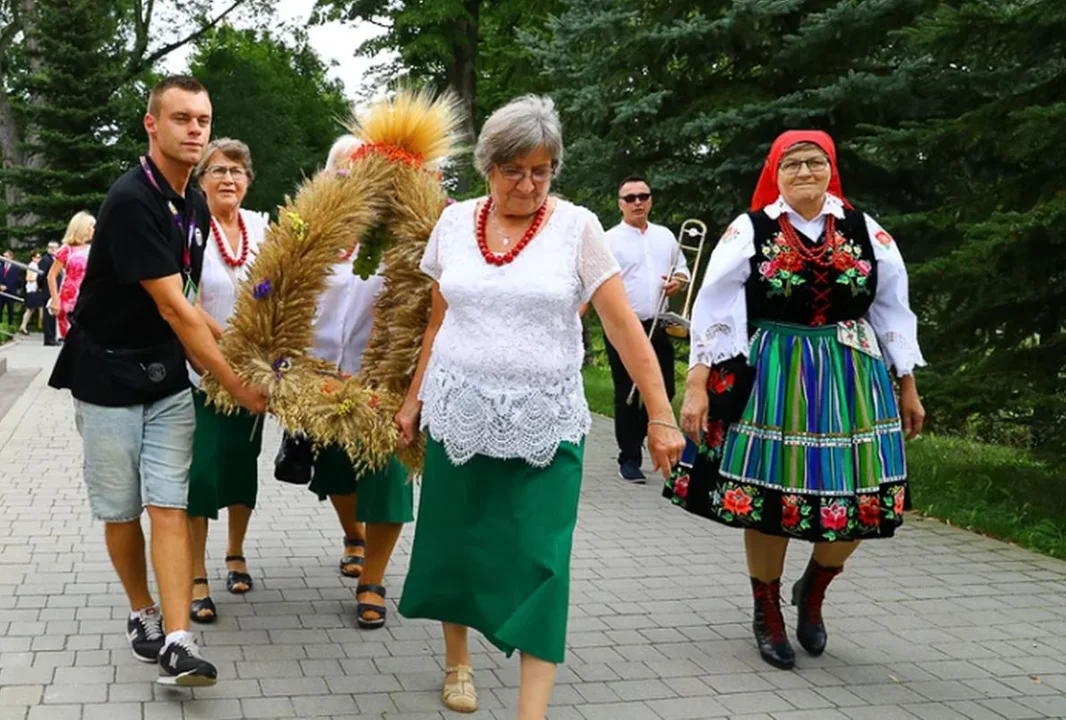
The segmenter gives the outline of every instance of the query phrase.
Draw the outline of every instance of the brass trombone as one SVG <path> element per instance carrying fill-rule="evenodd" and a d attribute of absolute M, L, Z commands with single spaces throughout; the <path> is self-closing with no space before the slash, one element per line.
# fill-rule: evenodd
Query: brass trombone
<path fill-rule="evenodd" d="M 680 314 L 665 309 L 657 316 L 656 320 L 662 323 L 666 333 L 672 337 L 683 338 L 688 336 L 690 325 L 690 315 L 693 292 L 697 285 L 695 278 L 699 268 L 707 233 L 707 227 L 701 220 L 689 219 L 683 223 L 678 236 L 678 251 L 686 251 L 695 252 L 694 260 L 690 272 L 691 276 L 683 307 Z M 698 238 L 698 242 L 694 245 L 684 245 L 686 236 L 693 239 Z M 661 307 L 665 306 L 666 300 L 664 292 Z"/>
<path fill-rule="evenodd" d="M 698 219 L 690 218 L 683 222 L 678 232 L 677 242 L 672 258 L 671 269 L 667 277 L 669 281 L 676 273 L 684 251 L 695 252 L 694 261 L 690 269 L 690 277 L 684 305 L 680 314 L 669 311 L 665 287 L 661 290 L 658 305 L 659 310 L 647 334 L 650 341 L 658 325 L 662 323 L 665 332 L 672 337 L 683 338 L 688 335 L 690 324 L 689 316 L 697 272 L 698 272 L 707 233 L 707 225 Z M 631 406 L 636 396 L 637 388 L 634 382 L 626 402 Z M 686 245 L 686 239 L 691 243 Z"/>

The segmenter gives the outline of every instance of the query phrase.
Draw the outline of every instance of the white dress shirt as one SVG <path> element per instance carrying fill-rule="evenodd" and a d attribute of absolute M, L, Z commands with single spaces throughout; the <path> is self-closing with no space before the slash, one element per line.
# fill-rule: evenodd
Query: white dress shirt
<path fill-rule="evenodd" d="M 384 285 L 383 266 L 379 267 L 377 273 L 364 280 L 353 273 L 351 259 L 338 262 L 331 267 L 326 289 L 319 298 L 318 308 L 314 322 L 314 346 L 311 352 L 317 357 L 335 364 L 342 373 L 356 374 L 361 368 L 362 355 L 370 336 L 374 320 L 374 304 Z"/>
<path fill-rule="evenodd" d="M 677 254 L 677 268 L 675 274 L 690 277 L 684 252 L 679 250 L 677 239 L 666 227 L 650 222 L 644 231 L 623 222 L 606 232 L 606 236 L 613 254 L 620 267 L 626 294 L 639 319 L 645 321 L 653 319 L 660 311 L 658 304 L 664 283 L 663 276 L 670 276 Z"/>

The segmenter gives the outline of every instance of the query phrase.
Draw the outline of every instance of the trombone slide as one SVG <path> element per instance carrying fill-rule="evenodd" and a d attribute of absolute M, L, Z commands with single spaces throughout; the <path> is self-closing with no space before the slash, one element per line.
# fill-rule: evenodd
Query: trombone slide
<path fill-rule="evenodd" d="M 648 340 L 652 337 L 660 322 L 664 325 L 664 331 L 672 337 L 684 338 L 688 335 L 690 324 L 688 318 L 696 274 L 698 270 L 707 233 L 707 226 L 698 219 L 691 218 L 684 221 L 679 230 L 668 279 L 672 278 L 677 272 L 684 251 L 695 252 L 695 260 L 690 272 L 685 302 L 681 314 L 675 313 L 667 310 L 668 304 L 665 287 L 661 288 L 658 304 L 659 311 L 653 321 L 648 333 Z M 637 394 L 637 388 L 634 382 L 627 399 L 627 404 L 632 406 Z M 696 245 L 685 245 L 685 238 L 699 239 Z"/>

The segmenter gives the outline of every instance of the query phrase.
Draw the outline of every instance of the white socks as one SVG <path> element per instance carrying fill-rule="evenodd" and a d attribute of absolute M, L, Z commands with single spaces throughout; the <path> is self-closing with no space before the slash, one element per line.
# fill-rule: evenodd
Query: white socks
<path fill-rule="evenodd" d="M 158 605 L 152 605 L 135 611 L 131 611 L 130 618 L 131 620 L 136 619 L 144 619 L 146 616 L 157 615 L 161 612 Z"/>

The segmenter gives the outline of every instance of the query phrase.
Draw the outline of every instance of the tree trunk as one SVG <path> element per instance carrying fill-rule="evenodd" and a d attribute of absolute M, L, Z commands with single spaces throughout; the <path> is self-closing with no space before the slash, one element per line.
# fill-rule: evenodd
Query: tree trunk
<path fill-rule="evenodd" d="M 41 167 L 43 163 L 39 156 L 28 154 L 22 147 L 22 141 L 31 142 L 37 138 L 31 127 L 26 129 L 26 138 L 20 138 L 18 126 L 6 91 L 4 97 L 0 99 L 0 148 L 2 148 L 4 166 Z M 34 53 L 37 41 L 34 32 L 34 25 L 36 18 L 36 0 L 18 0 L 20 24 L 30 59 L 30 72 L 38 72 L 41 68 L 41 58 Z M 6 218 L 7 227 L 23 227 L 35 224 L 39 218 L 32 214 L 13 215 L 9 213 Z M 10 206 L 21 201 L 23 195 L 22 190 L 11 183 L 5 183 L 3 201 Z M 31 98 L 31 104 L 36 99 Z"/>
<path fill-rule="evenodd" d="M 464 0 L 464 7 L 468 17 L 457 20 L 454 24 L 454 48 L 453 59 L 447 69 L 448 84 L 460 97 L 465 115 L 463 130 L 466 136 L 465 140 L 472 142 L 476 135 L 474 120 L 476 101 L 476 76 L 479 30 L 480 0 Z M 469 178 L 466 174 L 460 176 L 458 191 L 461 194 L 469 190 Z"/>
<path fill-rule="evenodd" d="M 22 154 L 19 146 L 20 140 L 17 126 L 7 93 L 0 96 L 0 151 L 4 167 L 22 165 Z M 4 79 L 0 76 L 0 87 Z"/>
<path fill-rule="evenodd" d="M 2 152 L 2 168 L 16 167 L 23 165 L 23 161 L 18 130 L 10 103 L 5 92 L 0 98 L 0 152 Z M 0 202 L 7 206 L 11 206 L 21 200 L 21 192 L 12 182 L 5 182 Z M 7 227 L 16 226 L 16 218 L 8 213 L 5 218 Z M 0 78 L 0 86 L 2 86 L 2 78 Z"/>

